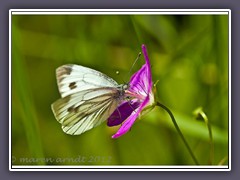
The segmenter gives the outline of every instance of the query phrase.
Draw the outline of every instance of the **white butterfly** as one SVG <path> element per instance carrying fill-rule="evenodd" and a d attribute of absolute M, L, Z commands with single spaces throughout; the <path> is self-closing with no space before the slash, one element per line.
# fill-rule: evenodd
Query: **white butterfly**
<path fill-rule="evenodd" d="M 72 64 L 68 64 L 57 68 L 56 73 L 58 88 L 62 98 L 58 100 L 51 105 L 55 117 L 59 123 L 61 123 L 63 131 L 68 134 L 74 135 L 78 135 L 83 133 L 99 125 L 109 117 L 117 107 L 124 99 L 125 89 L 126 91 L 129 85 L 123 84 L 119 85 L 116 81 L 102 73 L 92 69 L 85 67 L 77 65 Z"/>

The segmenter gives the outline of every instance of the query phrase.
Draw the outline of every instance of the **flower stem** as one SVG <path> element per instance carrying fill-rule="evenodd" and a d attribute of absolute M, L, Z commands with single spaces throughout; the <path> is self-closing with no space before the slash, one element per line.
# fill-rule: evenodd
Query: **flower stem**
<path fill-rule="evenodd" d="M 210 149 L 209 164 L 211 165 L 213 164 L 214 156 L 214 148 L 213 139 L 211 126 L 210 121 L 209 121 L 207 116 L 204 112 L 200 106 L 199 108 L 198 108 L 194 111 L 194 115 L 195 114 L 197 119 L 200 120 L 204 120 L 204 121 L 207 126 L 209 134 L 209 139 Z"/>
<path fill-rule="evenodd" d="M 199 164 L 191 149 L 183 135 L 178 125 L 172 112 L 164 105 L 157 101 L 156 105 L 162 108 L 167 111 L 167 112 L 170 116 L 175 127 L 180 136 L 188 150 L 192 158 L 196 165 L 200 165 Z"/>

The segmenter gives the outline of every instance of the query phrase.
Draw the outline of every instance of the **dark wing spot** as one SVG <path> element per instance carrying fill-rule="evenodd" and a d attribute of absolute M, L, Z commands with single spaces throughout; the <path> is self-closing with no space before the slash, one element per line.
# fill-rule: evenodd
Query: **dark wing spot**
<path fill-rule="evenodd" d="M 62 66 L 58 68 L 57 67 L 56 74 L 57 78 L 60 83 L 65 77 L 63 76 L 65 75 L 70 75 L 72 71 L 72 70 L 71 66 L 63 65 L 65 66 Z"/>
<path fill-rule="evenodd" d="M 78 107 L 72 107 L 74 106 L 70 107 L 66 110 L 70 113 L 73 112 L 77 113 L 78 109 Z"/>
<path fill-rule="evenodd" d="M 73 112 L 74 111 L 74 107 L 70 107 L 66 110 L 69 112 Z"/>
<path fill-rule="evenodd" d="M 70 66 L 65 65 L 63 68 L 64 68 L 64 70 L 65 74 L 70 75 L 72 71 L 72 67 Z"/>
<path fill-rule="evenodd" d="M 75 89 L 77 86 L 76 87 L 76 82 L 73 82 L 69 84 L 69 88 L 71 89 Z"/>
<path fill-rule="evenodd" d="M 69 75 L 71 74 L 72 68 L 69 66 L 62 66 L 58 68 L 57 69 L 56 71 L 58 76 L 61 76 L 66 74 Z"/>

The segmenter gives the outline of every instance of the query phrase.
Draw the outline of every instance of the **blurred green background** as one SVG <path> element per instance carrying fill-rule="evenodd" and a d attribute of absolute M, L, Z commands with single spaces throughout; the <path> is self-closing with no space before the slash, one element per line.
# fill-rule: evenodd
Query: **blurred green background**
<path fill-rule="evenodd" d="M 55 119 L 50 106 L 54 101 L 60 98 L 57 87 L 55 75 L 56 68 L 64 64 L 74 63 L 92 68 L 101 71 L 121 83 L 130 79 L 129 71 L 141 48 L 141 44 L 146 44 L 151 62 L 153 81 L 158 81 L 157 90 L 160 101 L 172 110 L 184 135 L 201 165 L 209 165 L 209 138 L 206 124 L 202 121 L 195 120 L 192 112 L 201 105 L 212 125 L 214 148 L 214 157 L 213 164 L 228 164 L 228 90 L 228 15 L 222 15 L 86 15 L 12 15 L 12 22 L 12 138 L 12 165 L 36 165 L 40 164 L 75 165 L 195 165 L 171 121 L 168 114 L 160 108 L 156 108 L 141 119 L 137 121 L 127 134 L 117 139 L 110 139 L 119 127 L 110 128 L 103 124 L 79 136 L 71 136 L 63 133 L 60 125 Z M 133 73 L 139 69 L 145 62 L 142 56 L 133 68 Z M 120 75 L 116 75 L 116 71 L 120 71 Z"/>

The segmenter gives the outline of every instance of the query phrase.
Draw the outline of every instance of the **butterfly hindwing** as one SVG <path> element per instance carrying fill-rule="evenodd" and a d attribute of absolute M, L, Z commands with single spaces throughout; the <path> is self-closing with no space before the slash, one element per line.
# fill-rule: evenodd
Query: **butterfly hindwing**
<path fill-rule="evenodd" d="M 75 135 L 81 134 L 86 131 L 90 129 L 99 125 L 109 117 L 116 108 L 121 100 L 122 99 L 116 98 L 119 92 L 115 89 L 111 88 L 103 88 L 99 89 L 95 89 L 82 91 L 65 97 L 56 101 L 56 102 L 52 104 L 52 109 L 57 120 L 62 124 L 62 128 L 64 132 L 68 134 Z"/>

